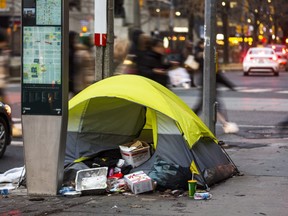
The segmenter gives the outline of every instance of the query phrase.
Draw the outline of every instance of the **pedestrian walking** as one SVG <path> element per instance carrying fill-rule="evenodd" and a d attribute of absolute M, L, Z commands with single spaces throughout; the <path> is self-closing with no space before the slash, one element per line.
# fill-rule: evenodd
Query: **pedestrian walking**
<path fill-rule="evenodd" d="M 89 36 L 82 36 L 81 39 L 82 43 L 76 43 L 74 46 L 75 50 L 74 57 L 74 67 L 75 69 L 73 79 L 73 85 L 74 93 L 77 94 L 81 91 L 95 82 L 95 59 L 92 51 L 93 45 L 92 38 Z"/>
<path fill-rule="evenodd" d="M 190 67 L 187 65 L 185 65 L 185 61 L 187 60 L 189 56 L 193 55 L 193 42 L 189 40 L 186 40 L 185 43 L 184 47 L 181 54 L 181 65 L 183 65 L 187 71 L 190 77 L 190 83 L 191 87 L 196 87 L 196 85 L 194 81 L 194 76 L 195 70 Z"/>
<path fill-rule="evenodd" d="M 195 61 L 199 63 L 198 71 L 199 75 L 199 82 L 202 87 L 203 83 L 203 78 L 204 62 L 204 40 L 202 39 L 200 39 L 195 47 L 194 54 L 195 52 Z"/>
<path fill-rule="evenodd" d="M 79 36 L 77 32 L 71 31 L 69 33 L 69 98 L 73 97 L 74 96 L 76 92 L 75 91 L 74 84 L 75 66 L 75 61 L 74 63 L 76 49 L 75 46 L 78 42 L 77 41 L 79 40 Z"/>
<path fill-rule="evenodd" d="M 240 130 L 239 129 L 236 123 L 232 122 L 231 123 L 228 119 L 227 111 L 224 104 L 221 99 L 220 94 L 218 91 L 216 95 L 217 111 L 217 119 L 222 125 L 222 126 L 224 133 L 236 133 Z M 218 62 L 217 60 L 216 71 L 216 83 L 217 87 L 221 85 L 226 87 L 233 91 L 236 91 L 235 84 L 228 79 L 225 75 L 225 74 L 218 66 Z M 195 107 L 193 110 L 196 114 L 199 114 L 202 109 L 203 103 L 203 88 L 201 88 L 201 94 Z M 202 84 L 203 87 L 203 78 L 201 78 Z M 202 71 L 201 77 L 203 77 L 203 73 Z M 204 64 L 204 60 L 203 58 L 203 62 Z M 199 60 L 199 64 L 201 64 L 200 62 Z M 202 68 L 204 65 L 203 63 Z"/>
<path fill-rule="evenodd" d="M 94 58 L 92 52 L 93 43 L 92 42 L 92 38 L 89 36 L 84 36 L 81 38 L 82 42 L 81 44 L 80 41 L 79 34 L 76 32 L 70 32 L 69 35 L 69 92 L 69 99 L 87 87 L 95 82 L 95 63 Z"/>
<path fill-rule="evenodd" d="M 170 64 L 166 62 L 165 61 L 165 48 L 164 48 L 162 40 L 161 40 L 157 38 L 152 38 L 148 50 L 144 52 L 141 55 L 141 57 L 138 62 L 138 69 L 139 75 L 146 77 L 155 81 L 166 87 L 168 87 L 169 81 L 167 70 L 170 66 Z"/>

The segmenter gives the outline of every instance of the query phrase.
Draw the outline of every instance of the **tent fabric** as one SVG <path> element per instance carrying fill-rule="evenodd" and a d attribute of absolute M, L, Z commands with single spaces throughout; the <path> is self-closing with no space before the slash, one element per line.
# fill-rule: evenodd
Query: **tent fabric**
<path fill-rule="evenodd" d="M 217 139 L 196 114 L 176 95 L 172 91 L 153 81 L 144 77 L 136 75 L 119 75 L 104 79 L 88 87 L 72 98 L 69 102 L 68 130 L 66 147 L 65 166 L 76 161 L 81 161 L 94 156 L 103 151 L 119 149 L 119 145 L 127 143 L 137 139 L 143 140 L 153 144 L 153 154 L 150 159 L 132 171 L 142 170 L 148 174 L 153 167 L 157 156 L 162 158 L 165 162 L 186 168 L 193 168 L 193 172 L 198 175 L 195 178 L 203 185 L 209 185 L 217 182 L 232 175 L 235 171 L 224 153 L 222 152 Z"/>
<path fill-rule="evenodd" d="M 194 143 L 202 137 L 208 136 L 216 140 L 213 134 L 194 112 L 176 95 L 170 90 L 147 78 L 136 75 L 121 75 L 107 78 L 90 86 L 78 94 L 69 101 L 69 120 L 68 131 L 79 131 L 77 127 L 83 119 L 80 117 L 87 111 L 86 107 L 93 98 L 98 98 L 96 104 L 101 103 L 101 101 L 108 97 L 125 99 L 152 109 L 159 111 L 168 116 L 177 122 L 184 133 L 190 147 L 191 148 Z"/>

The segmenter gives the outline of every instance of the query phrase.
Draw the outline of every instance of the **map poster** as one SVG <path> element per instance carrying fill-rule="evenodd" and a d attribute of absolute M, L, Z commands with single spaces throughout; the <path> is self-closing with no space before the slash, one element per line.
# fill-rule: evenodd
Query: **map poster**
<path fill-rule="evenodd" d="M 22 0 L 22 83 L 22 115 L 62 115 L 62 88 L 63 86 L 62 79 L 63 65 L 62 67 L 63 41 L 62 35 L 63 33 L 62 24 L 63 20 L 62 14 L 64 8 L 62 6 L 63 0 Z"/>
<path fill-rule="evenodd" d="M 23 25 L 27 26 L 42 25 L 61 25 L 62 7 L 62 1 L 60 0 L 23 0 L 23 8 L 22 15 Z"/>
<path fill-rule="evenodd" d="M 36 6 L 36 12 L 37 10 L 36 17 L 36 25 L 61 25 L 61 0 L 38 0 Z"/>
<path fill-rule="evenodd" d="M 22 74 L 23 84 L 61 84 L 61 27 L 45 27 L 30 26 L 26 27 L 23 27 L 23 66 Z"/>

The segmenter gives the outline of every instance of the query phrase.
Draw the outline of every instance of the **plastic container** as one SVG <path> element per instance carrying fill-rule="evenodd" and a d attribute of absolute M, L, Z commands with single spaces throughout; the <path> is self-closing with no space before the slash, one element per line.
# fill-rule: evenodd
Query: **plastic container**
<path fill-rule="evenodd" d="M 117 167 L 121 168 L 122 167 L 124 166 L 125 162 L 125 160 L 123 159 L 119 159 L 119 161 L 117 163 Z"/>
<path fill-rule="evenodd" d="M 211 199 L 212 195 L 210 193 L 206 192 L 203 192 L 199 193 L 201 192 L 196 192 L 194 195 L 194 199 L 197 200 L 206 200 Z"/>
<path fill-rule="evenodd" d="M 96 168 L 80 170 L 77 172 L 75 181 L 76 185 L 75 189 L 78 191 L 82 192 L 83 196 L 85 194 L 100 194 L 105 192 L 107 187 L 107 181 L 108 167 L 99 167 L 101 168 Z"/>
<path fill-rule="evenodd" d="M 1 188 L 0 193 L 2 196 L 7 196 L 9 194 L 9 190 L 7 189 L 2 189 Z"/>
<path fill-rule="evenodd" d="M 59 194 L 64 195 L 66 194 L 64 193 L 75 191 L 75 188 L 70 186 L 71 187 L 63 187 L 59 190 Z"/>

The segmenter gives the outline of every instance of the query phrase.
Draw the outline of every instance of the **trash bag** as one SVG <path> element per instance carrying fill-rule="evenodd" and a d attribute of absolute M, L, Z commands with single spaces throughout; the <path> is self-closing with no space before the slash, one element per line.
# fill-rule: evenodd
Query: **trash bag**
<path fill-rule="evenodd" d="M 191 179 L 192 174 L 189 167 L 181 167 L 180 165 L 174 164 L 169 163 L 165 161 L 159 156 L 157 155 L 153 166 L 151 171 L 148 174 L 148 176 L 157 182 L 157 189 L 160 190 L 170 189 L 172 190 L 181 189 L 186 190 L 188 189 L 188 185 L 187 181 Z"/>
<path fill-rule="evenodd" d="M 76 175 L 79 170 L 88 169 L 89 167 L 85 164 L 82 162 L 78 162 L 80 163 L 73 163 L 68 166 L 64 168 L 63 181 L 63 186 L 75 186 L 75 181 Z"/>

